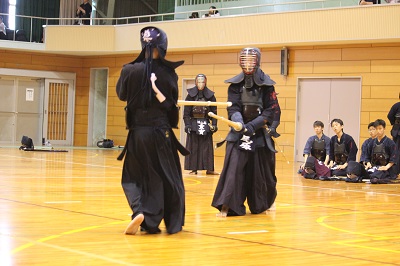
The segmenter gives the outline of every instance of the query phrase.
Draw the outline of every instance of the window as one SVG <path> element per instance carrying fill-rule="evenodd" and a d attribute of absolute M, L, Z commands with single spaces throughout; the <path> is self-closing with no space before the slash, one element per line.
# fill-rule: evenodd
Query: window
<path fill-rule="evenodd" d="M 16 5 L 16 1 L 18 0 L 9 0 L 9 11 L 8 24 L 8 28 L 15 30 L 15 21 Z"/>

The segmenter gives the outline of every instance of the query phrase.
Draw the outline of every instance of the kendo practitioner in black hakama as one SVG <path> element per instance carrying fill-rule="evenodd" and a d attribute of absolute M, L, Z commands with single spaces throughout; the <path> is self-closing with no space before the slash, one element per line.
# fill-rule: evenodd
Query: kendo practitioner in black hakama
<path fill-rule="evenodd" d="M 370 156 L 370 146 L 374 141 L 377 135 L 375 125 L 376 127 L 376 121 L 368 123 L 368 131 L 370 135 L 370 138 L 366 139 L 363 143 L 361 147 L 361 151 L 360 162 L 350 161 L 346 169 L 347 177 L 344 181 L 354 183 L 363 182 L 364 179 L 370 179 L 370 176 L 366 169 L 367 165 L 367 160 Z"/>
<path fill-rule="evenodd" d="M 280 116 L 280 110 L 274 87 L 275 82 L 259 68 L 261 56 L 259 48 L 244 48 L 240 53 L 239 61 L 243 72 L 225 82 L 231 83 L 228 89 L 228 101 L 232 102 L 232 106 L 227 108 L 229 119 L 235 122 L 242 123 L 243 127 L 239 132 L 231 129 L 226 139 L 226 151 L 223 168 L 211 205 L 221 212 L 216 215 L 221 217 L 247 214 L 245 204 L 246 198 L 251 214 L 259 214 L 271 208 L 277 195 L 275 169 L 275 152 L 274 142 L 268 132 L 276 132 L 275 128 L 272 130 L 266 127 L 271 126 L 274 120 Z M 277 120 L 275 124 L 280 124 Z"/>
<path fill-rule="evenodd" d="M 391 134 L 393 140 L 396 144 L 398 152 L 399 150 L 400 152 L 400 101 L 392 106 L 387 116 L 387 117 L 392 125 Z M 400 174 L 400 157 L 399 155 L 396 162 L 397 168 L 397 174 Z M 399 97 L 400 99 L 400 94 Z"/>
<path fill-rule="evenodd" d="M 186 170 L 193 170 L 188 174 L 197 174 L 197 170 L 206 170 L 206 175 L 219 175 L 214 170 L 214 164 L 213 133 L 218 131 L 217 120 L 208 116 L 208 112 L 212 112 L 217 115 L 217 106 L 185 106 L 183 118 L 185 125 L 185 132 L 187 133 L 186 144 L 186 148 L 190 151 L 190 155 L 186 156 L 184 168 Z M 196 86 L 187 90 L 188 94 L 185 100 L 188 101 L 204 101 L 217 102 L 214 93 L 207 86 L 207 77 L 203 74 L 197 74 L 195 81 Z"/>
<path fill-rule="evenodd" d="M 178 77 L 174 69 L 181 65 L 184 61 L 174 62 L 167 61 L 165 57 L 167 50 L 167 36 L 162 30 L 154 27 L 145 27 L 140 32 L 142 51 L 137 59 L 123 67 L 116 89 L 119 99 L 127 102 L 126 111 L 127 127 L 129 131 L 124 149 L 118 159 L 125 157 L 122 174 L 122 186 L 130 207 L 133 211 L 132 220 L 126 229 L 124 234 L 135 234 L 140 226 L 149 233 L 160 233 L 159 225 L 163 218 L 168 233 L 172 234 L 181 231 L 184 224 L 185 206 L 185 196 L 180 161 L 178 155 L 178 149 L 184 156 L 189 153 L 177 140 L 171 128 L 177 127 L 179 112 L 176 104 L 178 97 Z"/>
<path fill-rule="evenodd" d="M 347 174 L 346 169 L 350 161 L 356 161 L 356 157 L 358 150 L 358 148 L 353 138 L 349 135 L 343 132 L 343 121 L 340 119 L 333 119 L 331 122 L 331 127 L 336 135 L 331 137 L 330 146 L 330 157 L 329 155 L 330 162 L 329 166 L 331 169 L 331 176 L 346 176 Z"/>
<path fill-rule="evenodd" d="M 366 169 L 368 169 L 370 180 L 371 178 L 371 183 L 379 183 L 379 180 L 383 181 L 387 179 L 392 180 L 397 178 L 397 166 L 396 164 L 398 155 L 398 151 L 395 142 L 391 139 L 386 136 L 385 133 L 386 122 L 381 119 L 377 119 L 374 124 L 377 132 L 377 137 L 370 142 L 367 148 L 367 152 L 365 160 L 366 164 Z"/>

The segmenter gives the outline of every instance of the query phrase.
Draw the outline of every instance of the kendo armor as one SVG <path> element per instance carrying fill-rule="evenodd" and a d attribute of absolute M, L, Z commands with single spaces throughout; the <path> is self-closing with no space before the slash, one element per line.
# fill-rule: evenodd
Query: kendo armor
<path fill-rule="evenodd" d="M 255 88 L 249 89 L 243 88 L 242 93 L 241 91 L 242 109 L 243 107 L 242 114 L 244 122 L 245 123 L 247 123 L 252 120 L 259 116 L 262 113 L 263 109 L 263 105 L 261 92 L 260 88 L 256 87 Z"/>
<path fill-rule="evenodd" d="M 394 124 L 399 125 L 400 125 L 400 112 L 399 112 L 395 114 L 395 120 Z"/>
<path fill-rule="evenodd" d="M 150 78 L 152 71 L 152 56 L 150 56 L 153 48 L 157 49 L 159 54 L 159 58 L 163 65 L 173 69 L 177 68 L 185 62 L 183 61 L 173 62 L 165 59 L 166 53 L 167 53 L 168 41 L 166 33 L 162 30 L 152 26 L 141 28 L 140 35 L 140 39 L 142 50 L 138 57 L 129 64 L 134 64 L 140 62 L 144 62 L 145 70 L 142 79 L 142 86 L 144 89 L 143 97 L 144 97 L 145 106 L 148 106 L 151 102 L 154 96 L 154 92 L 151 86 Z M 177 104 L 177 97 L 173 97 L 174 104 L 168 112 L 168 119 L 172 128 L 177 128 L 179 120 L 179 108 Z M 130 104 L 136 96 L 135 95 L 127 104 L 125 108 L 126 114 L 126 124 L 128 129 L 133 127 L 134 123 L 130 117 L 129 113 L 133 112 L 130 108 Z"/>
<path fill-rule="evenodd" d="M 315 159 L 312 157 L 308 157 L 305 163 L 304 174 L 303 174 L 305 178 L 309 179 L 313 179 L 317 177 L 315 166 Z"/>
<path fill-rule="evenodd" d="M 192 109 L 192 116 L 193 118 L 202 119 L 207 118 L 207 117 L 209 110 L 207 106 L 193 106 Z M 205 97 L 203 96 L 203 92 L 201 91 L 199 91 L 197 96 L 195 100 L 198 101 L 206 101 Z"/>
<path fill-rule="evenodd" d="M 374 144 L 372 156 L 372 160 L 371 161 L 373 165 L 382 166 L 386 166 L 389 161 L 389 156 L 386 152 L 384 144 L 383 143 L 381 144 Z"/>
<path fill-rule="evenodd" d="M 313 144 L 312 143 L 311 155 L 321 161 L 324 161 L 326 157 L 325 142 L 325 140 L 323 139 L 319 140 L 318 138 L 315 138 Z"/>
<path fill-rule="evenodd" d="M 341 165 L 346 163 L 348 158 L 348 155 L 345 148 L 345 144 L 344 143 L 340 144 L 336 143 L 334 145 L 334 160 L 336 164 Z"/>
<path fill-rule="evenodd" d="M 253 76 L 256 71 L 259 67 L 260 66 L 261 54 L 260 50 L 257 48 L 244 48 L 241 52 L 239 57 L 240 65 L 245 75 L 244 78 L 245 83 L 244 86 L 247 89 L 252 88 L 254 84 L 254 81 Z"/>

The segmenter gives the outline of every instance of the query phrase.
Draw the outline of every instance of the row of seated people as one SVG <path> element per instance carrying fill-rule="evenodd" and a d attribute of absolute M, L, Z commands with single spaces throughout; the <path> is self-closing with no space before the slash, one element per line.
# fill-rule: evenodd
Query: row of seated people
<path fill-rule="evenodd" d="M 26 35 L 25 31 L 21 29 L 15 31 L 10 29 L 6 29 L 5 32 L 0 32 L 0 39 L 5 40 L 10 40 L 23 41 L 27 42 L 28 40 L 26 36 Z"/>
<path fill-rule="evenodd" d="M 22 29 L 17 30 L 15 31 L 7 28 L 3 21 L 3 19 L 0 15 L 0 39 L 5 40 L 11 40 L 24 41 L 28 41 L 25 31 Z"/>
<path fill-rule="evenodd" d="M 343 121 L 340 119 L 332 119 L 331 126 L 335 134 L 331 139 L 323 134 L 324 125 L 321 121 L 317 121 L 313 124 L 316 135 L 309 138 L 305 146 L 303 154 L 306 161 L 300 166 L 299 173 L 306 178 L 328 181 L 342 180 L 348 182 L 356 183 L 366 181 L 375 184 L 386 183 L 395 183 L 398 175 L 398 168 L 397 164 L 398 158 L 398 151 L 395 142 L 386 136 L 385 131 L 386 127 L 386 123 L 383 119 L 378 119 L 368 125 L 368 130 L 371 137 L 363 143 L 361 152 L 360 162 L 356 162 L 356 156 L 358 149 L 354 139 L 349 135 L 343 132 Z"/>

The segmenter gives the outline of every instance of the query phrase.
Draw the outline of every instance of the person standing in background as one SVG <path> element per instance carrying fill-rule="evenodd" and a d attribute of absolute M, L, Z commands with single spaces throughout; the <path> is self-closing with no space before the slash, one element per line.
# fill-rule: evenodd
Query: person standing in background
<path fill-rule="evenodd" d="M 396 143 L 397 151 L 400 151 L 400 102 L 398 102 L 393 105 L 388 113 L 387 117 L 389 120 L 392 126 L 391 133 L 390 131 L 393 141 Z M 400 174 L 400 156 L 398 156 L 397 159 L 396 163 L 397 167 L 397 174 Z M 400 98 L 400 92 L 399 94 L 399 100 Z"/>
<path fill-rule="evenodd" d="M 90 25 L 90 19 L 92 11 L 92 7 L 89 2 L 89 0 L 83 0 L 83 2 L 78 8 L 76 12 L 76 15 L 80 18 L 81 18 L 83 26 L 84 25 Z"/>
<path fill-rule="evenodd" d="M 214 170 L 214 162 L 213 135 L 218 129 L 217 124 L 217 120 L 208 116 L 208 112 L 212 112 L 217 115 L 217 106 L 185 106 L 183 119 L 185 124 L 185 132 L 187 133 L 186 148 L 192 153 L 185 157 L 185 170 L 192 170 L 189 174 L 196 175 L 198 170 L 207 170 L 206 175 L 219 175 Z M 213 92 L 207 86 L 207 77 L 203 74 L 197 74 L 195 81 L 195 87 L 188 89 L 188 94 L 185 100 L 188 101 L 204 101 L 217 102 Z"/>

